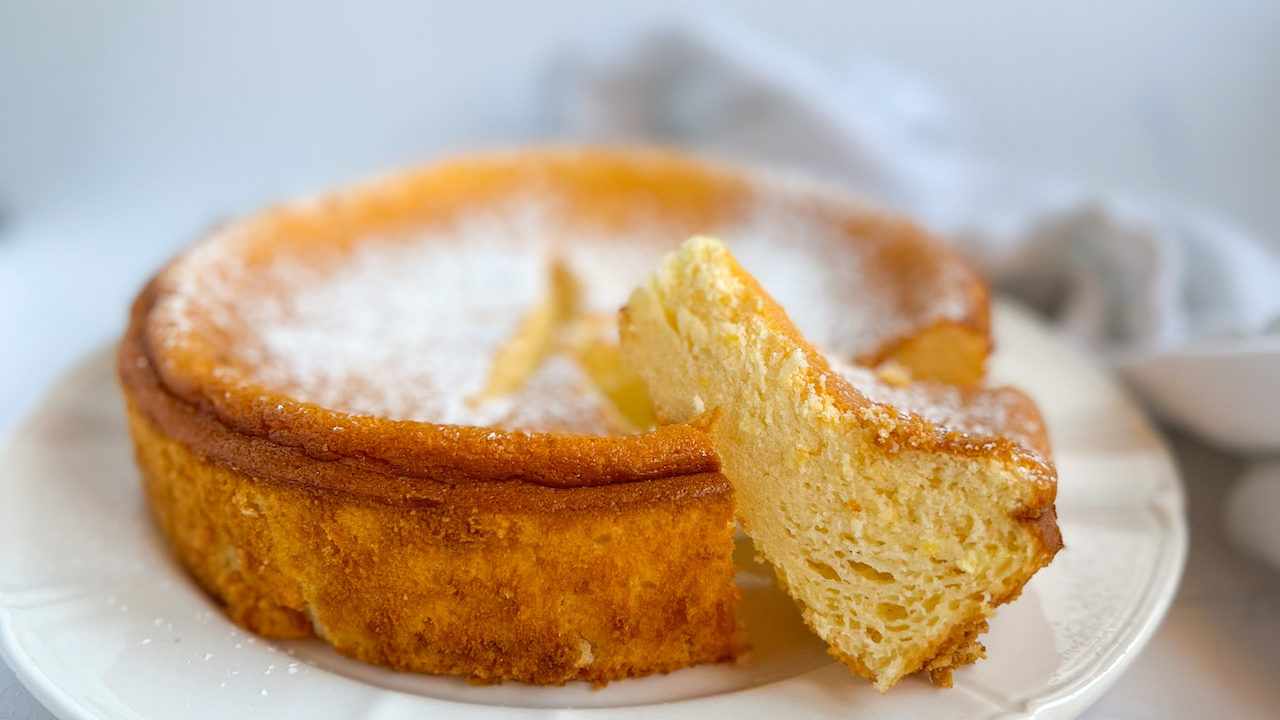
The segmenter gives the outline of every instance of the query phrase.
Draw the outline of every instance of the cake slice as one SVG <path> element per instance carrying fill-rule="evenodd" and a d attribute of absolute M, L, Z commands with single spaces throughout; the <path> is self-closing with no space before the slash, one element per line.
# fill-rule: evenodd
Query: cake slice
<path fill-rule="evenodd" d="M 643 377 L 661 422 L 700 422 L 708 431 L 739 501 L 738 520 L 801 609 L 807 624 L 828 643 L 831 654 L 885 692 L 907 674 L 926 669 L 939 684 L 950 686 L 950 669 L 985 656 L 978 637 L 997 606 L 1016 597 L 1027 580 L 1062 547 L 1054 509 L 1056 479 L 1041 418 L 1029 398 L 1012 389 L 963 388 L 935 383 L 888 382 L 872 371 L 831 362 L 801 336 L 780 307 L 716 240 L 695 238 L 665 258 L 660 269 L 635 291 L 620 316 L 621 347 L 625 361 Z"/>

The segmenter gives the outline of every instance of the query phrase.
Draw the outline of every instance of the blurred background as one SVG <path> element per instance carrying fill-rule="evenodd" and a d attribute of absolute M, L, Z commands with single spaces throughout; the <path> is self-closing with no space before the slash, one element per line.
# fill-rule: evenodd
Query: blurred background
<path fill-rule="evenodd" d="M 833 122 L 838 140 L 869 143 L 873 160 L 946 201 L 959 163 L 963 180 L 1000 169 L 994 188 L 1070 188 L 1068 198 L 1121 198 L 1155 210 L 1210 215 L 1272 253 L 1280 249 L 1280 4 L 1261 0 L 1077 2 L 893 3 L 739 0 L 660 2 L 217 2 L 7 0 L 0 13 L 0 437 L 32 409 L 49 383 L 79 356 L 119 336 L 130 298 L 160 263 L 222 219 L 369 175 L 469 150 L 537 141 L 650 134 L 700 147 L 801 164 L 818 153 L 775 143 L 719 142 L 714 128 L 679 113 L 630 125 L 590 107 L 653 60 L 652 35 L 677 28 L 696 49 L 702 28 L 731 28 L 730 57 L 790 68 L 762 98 L 785 107 L 791 82 L 822 111 L 825 87 L 850 89 L 852 99 Z M 1193 687 L 1152 706 L 1140 698 L 1168 688 L 1167 678 L 1205 670 L 1173 652 L 1187 644 L 1162 633 L 1148 652 L 1163 659 L 1136 667 L 1099 707 L 1117 717 L 1170 717 L 1159 708 L 1246 717 L 1276 697 L 1262 674 L 1235 709 Z M 1185 472 L 1209 479 L 1191 487 L 1194 531 L 1216 536 L 1222 483 L 1240 472 L 1244 460 L 1175 434 Z M 1274 591 L 1275 582 L 1189 572 L 1191 610 L 1182 610 L 1188 627 L 1223 621 L 1203 617 L 1193 602 L 1226 582 L 1253 592 Z M 1201 539 L 1192 548 L 1192 563 L 1227 563 L 1239 577 L 1258 577 L 1261 567 Z M 1280 600 L 1250 600 L 1271 621 L 1260 637 L 1280 647 Z M 0 667 L 0 718 L 8 702 L 27 703 Z M 1206 642 L 1231 644 L 1254 633 L 1241 624 Z M 886 118 L 916 121 L 911 138 L 884 127 Z M 872 181 L 862 189 L 890 203 L 900 199 Z M 877 141 L 903 148 L 904 158 L 878 156 Z M 855 161 L 844 179 L 856 185 L 869 177 Z M 939 210 L 943 229 L 959 229 L 954 217 Z M 860 116 L 856 101 L 868 98 L 873 113 Z M 1212 508 L 1197 525 L 1197 502 Z M 926 167 L 936 147 L 943 167 Z"/>

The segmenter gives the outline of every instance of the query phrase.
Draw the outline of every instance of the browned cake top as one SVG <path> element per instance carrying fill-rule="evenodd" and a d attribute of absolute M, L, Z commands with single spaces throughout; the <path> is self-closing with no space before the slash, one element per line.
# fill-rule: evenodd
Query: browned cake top
<path fill-rule="evenodd" d="M 806 182 L 727 169 L 653 151 L 544 150 L 482 156 L 440 164 L 302 204 L 281 207 L 221 228 L 164 269 L 141 301 L 136 315 L 137 361 L 148 365 L 159 389 L 237 433 L 269 439 L 321 457 L 372 458 L 408 475 L 528 479 L 551 485 L 587 485 L 715 470 L 714 456 L 692 428 L 668 428 L 637 434 L 622 421 L 586 371 L 559 343 L 568 316 L 610 316 L 662 254 L 695 232 L 719 234 L 790 312 L 804 331 L 842 361 L 875 362 L 892 346 L 942 321 L 986 331 L 986 293 L 971 269 L 911 225 Z M 531 359 L 514 386 L 493 391 L 500 356 L 514 346 Z"/>

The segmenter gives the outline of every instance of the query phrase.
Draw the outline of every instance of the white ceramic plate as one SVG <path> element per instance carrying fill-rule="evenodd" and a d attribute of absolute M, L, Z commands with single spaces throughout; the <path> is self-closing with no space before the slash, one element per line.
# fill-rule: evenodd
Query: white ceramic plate
<path fill-rule="evenodd" d="M 703 720 L 752 717 L 963 718 L 1073 718 L 1112 683 L 1150 636 L 1171 600 L 1185 559 L 1187 537 L 1177 472 L 1161 441 L 1134 403 L 1089 361 L 1059 342 L 1019 311 L 1000 306 L 996 315 L 997 354 L 992 375 L 1029 390 L 1047 414 L 1060 475 L 1058 511 L 1067 548 L 1029 583 L 1019 600 L 1001 609 L 985 639 L 990 659 L 955 673 L 955 688 L 948 692 L 911 677 L 885 696 L 832 661 L 801 623 L 793 606 L 743 548 L 744 615 L 755 652 L 744 666 L 705 666 L 647 679 L 619 681 L 597 691 L 581 682 L 557 689 L 515 684 L 476 688 L 459 679 L 402 674 L 346 660 L 318 641 L 272 643 L 234 627 L 178 567 L 151 522 L 136 478 L 109 351 L 98 352 L 67 376 L 0 454 L 0 649 L 21 680 L 61 718 L 139 720 L 262 717 L 393 720 L 431 717 L 554 718 L 696 716 Z"/>

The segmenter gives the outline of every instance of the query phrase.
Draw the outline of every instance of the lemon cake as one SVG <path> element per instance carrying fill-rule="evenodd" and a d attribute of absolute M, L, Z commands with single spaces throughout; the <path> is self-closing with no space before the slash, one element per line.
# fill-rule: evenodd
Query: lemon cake
<path fill-rule="evenodd" d="M 621 363 L 615 314 L 648 267 L 692 232 L 722 233 L 805 319 L 806 329 L 850 363 L 903 365 L 918 374 L 963 382 L 978 380 L 989 348 L 987 291 L 969 267 L 914 226 L 842 194 L 803 181 L 651 150 L 561 148 L 498 152 L 450 160 L 229 222 L 166 265 L 138 296 L 119 354 L 119 370 L 147 499 L 178 557 L 236 623 L 270 637 L 320 637 L 351 657 L 403 670 L 535 683 L 600 682 L 732 659 L 743 652 L 732 559 L 735 499 L 708 435 L 690 424 L 658 426 L 641 378 Z"/>

